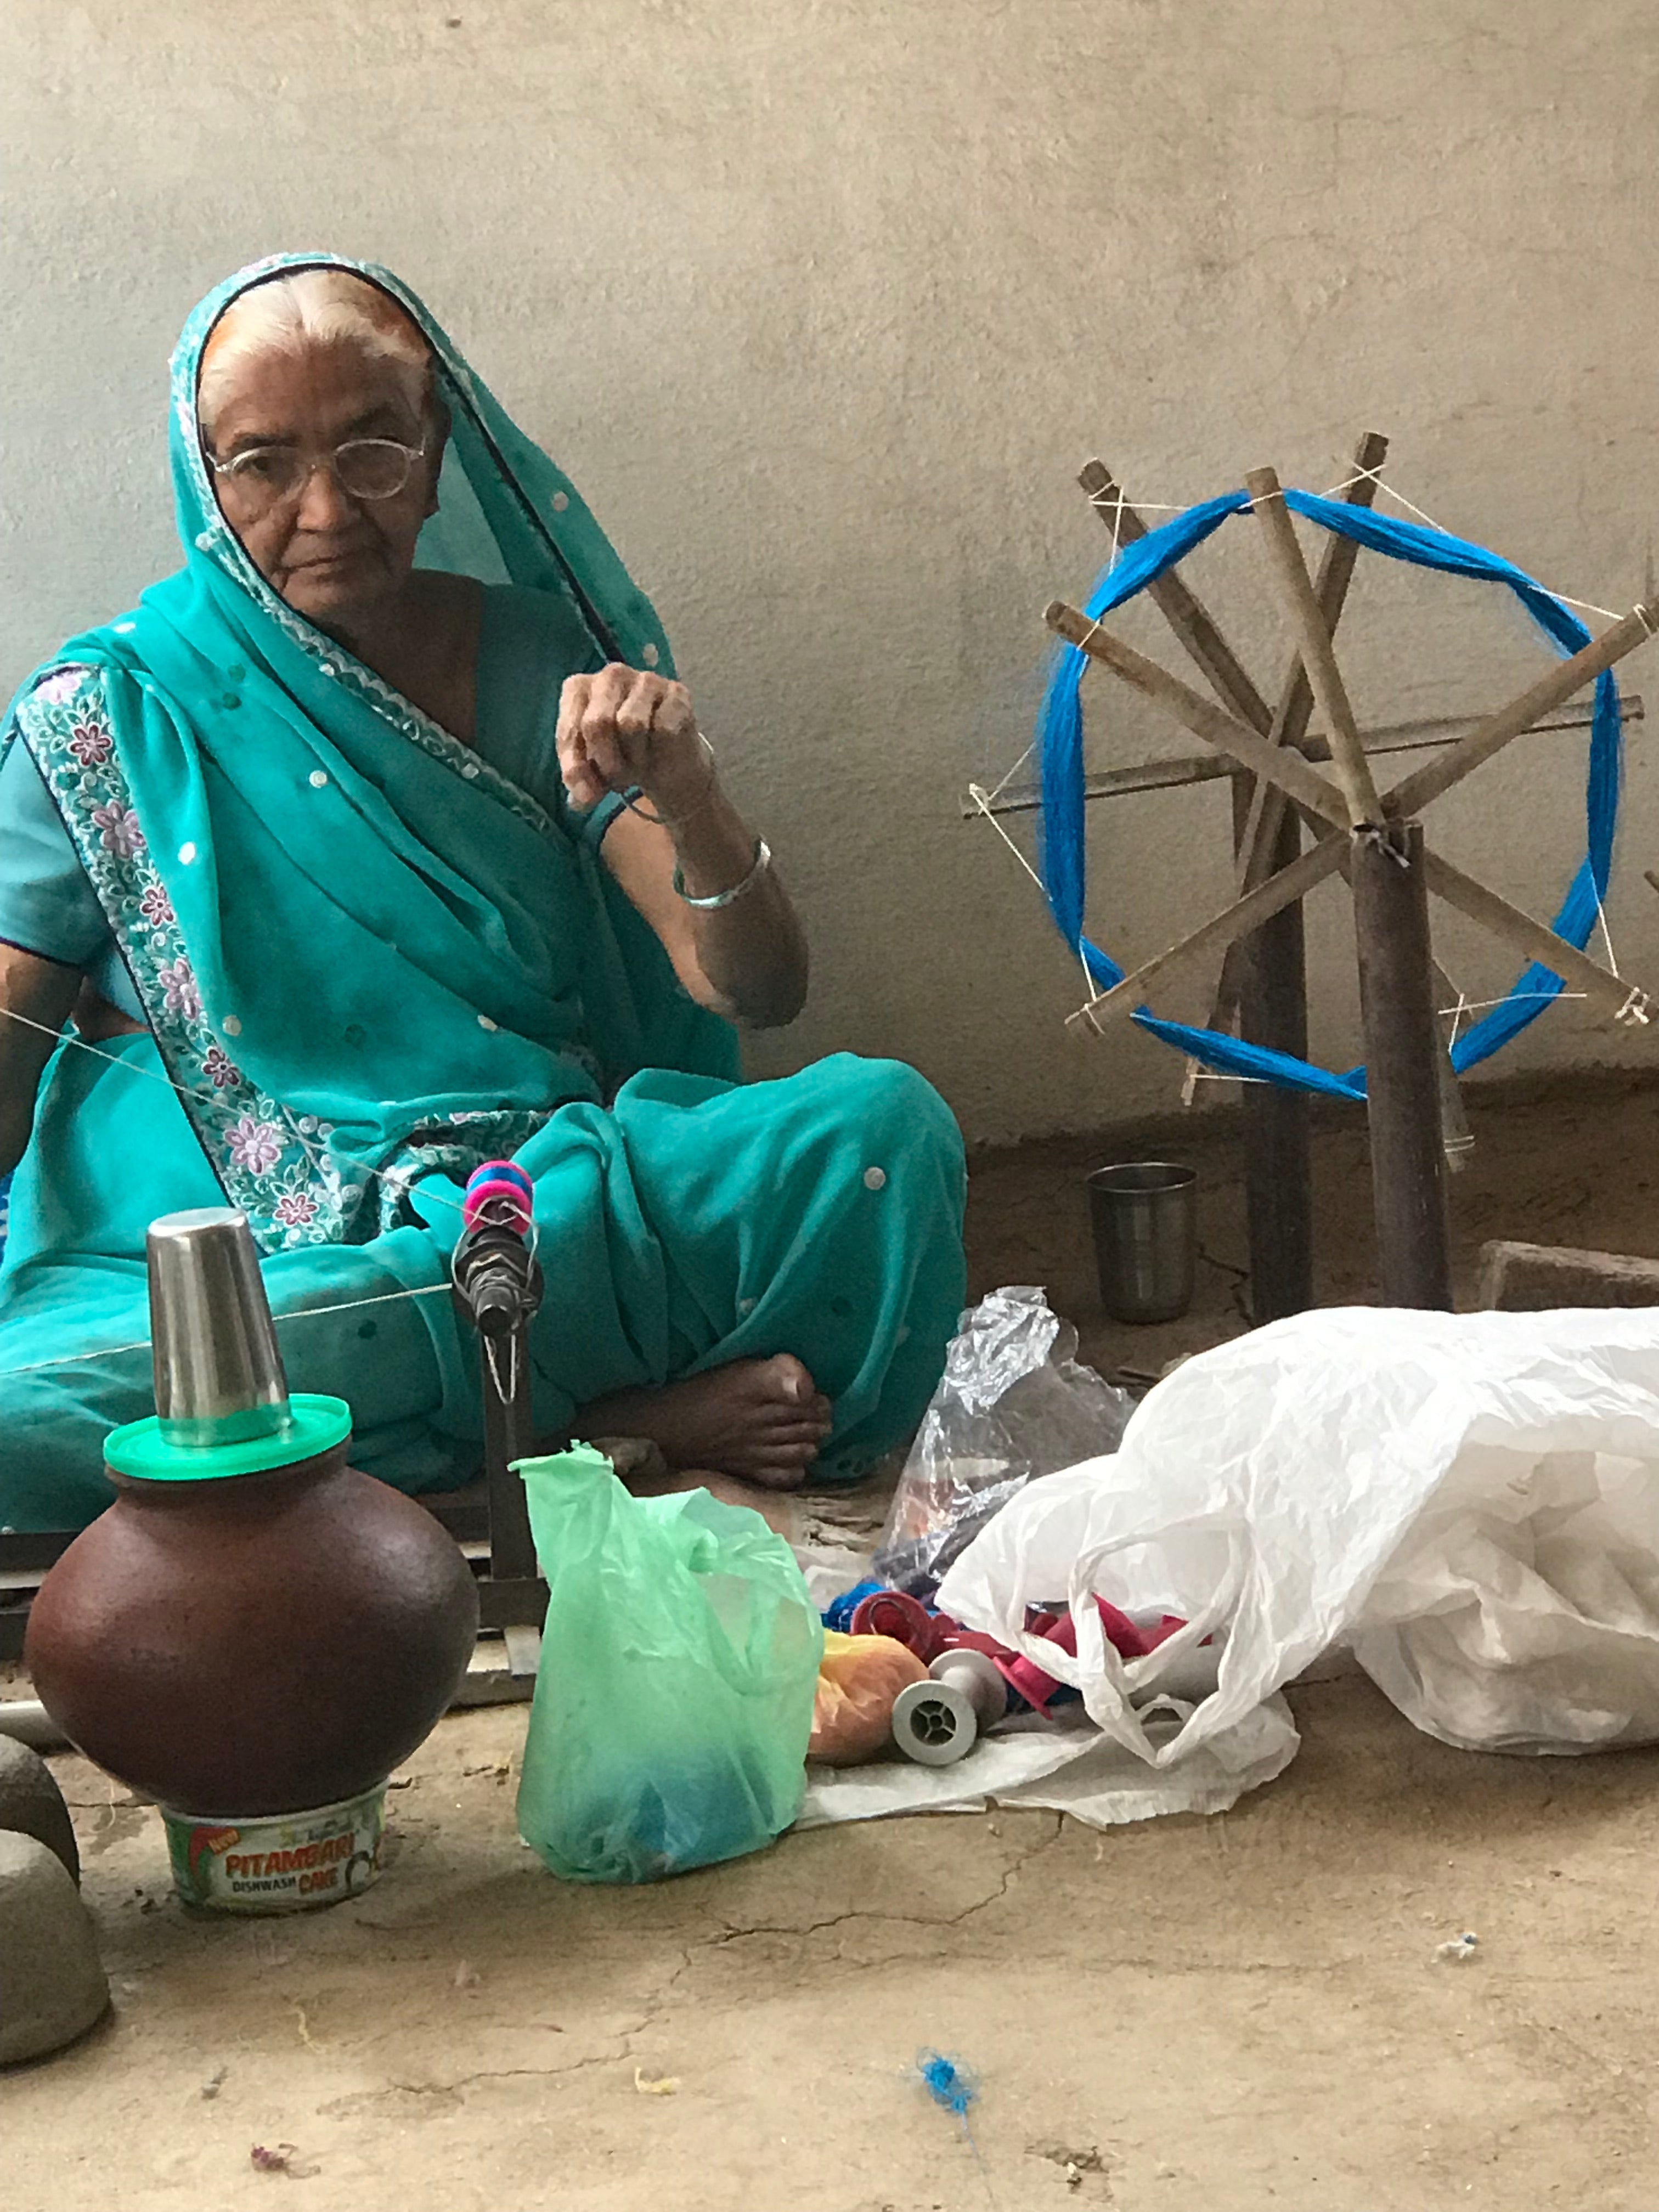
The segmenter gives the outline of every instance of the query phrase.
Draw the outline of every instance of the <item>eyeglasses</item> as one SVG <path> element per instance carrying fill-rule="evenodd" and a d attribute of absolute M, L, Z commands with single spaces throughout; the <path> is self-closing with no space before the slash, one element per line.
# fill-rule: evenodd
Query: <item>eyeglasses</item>
<path fill-rule="evenodd" d="M 379 501 L 393 497 L 406 488 L 416 464 L 426 455 L 426 441 L 415 447 L 390 438 L 365 437 L 347 440 L 327 452 L 306 452 L 292 447 L 275 445 L 249 448 L 224 461 L 205 453 L 209 465 L 230 489 L 239 507 L 250 514 L 266 511 L 296 496 L 318 467 L 328 468 L 342 492 L 356 501 Z"/>

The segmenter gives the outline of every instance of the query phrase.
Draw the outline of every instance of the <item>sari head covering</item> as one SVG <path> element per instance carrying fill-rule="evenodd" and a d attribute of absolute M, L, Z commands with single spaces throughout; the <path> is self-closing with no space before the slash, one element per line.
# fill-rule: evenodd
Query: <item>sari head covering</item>
<path fill-rule="evenodd" d="M 522 786 L 507 780 L 282 599 L 259 574 L 219 512 L 204 452 L 197 398 L 204 346 L 228 305 L 251 287 L 288 271 L 323 266 L 352 272 L 388 294 L 427 340 L 450 426 L 435 513 L 421 532 L 417 563 L 541 592 L 592 647 L 581 666 L 613 659 L 672 672 L 659 620 L 568 479 L 508 418 L 413 293 L 376 265 L 312 252 L 265 258 L 214 289 L 189 317 L 172 361 L 171 470 L 185 567 L 146 592 L 131 615 L 72 639 L 29 684 L 26 741 L 71 835 L 210 1164 L 265 1249 L 369 1238 L 409 1218 L 409 1185 L 518 1148 L 563 1103 L 605 1101 L 647 1066 L 731 1079 L 738 1073 L 732 1031 L 684 994 L 659 943 L 600 865 L 605 809 L 586 818 L 568 811 L 549 733 Z"/>

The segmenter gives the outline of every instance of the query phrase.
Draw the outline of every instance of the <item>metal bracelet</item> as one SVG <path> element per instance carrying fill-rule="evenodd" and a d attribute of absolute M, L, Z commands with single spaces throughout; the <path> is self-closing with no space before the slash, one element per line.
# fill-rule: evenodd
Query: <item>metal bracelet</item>
<path fill-rule="evenodd" d="M 638 802 L 646 795 L 636 787 L 623 794 L 623 804 L 641 820 L 672 831 L 704 813 L 714 802 L 720 775 L 714 747 L 700 728 L 696 732 L 707 762 L 708 775 L 696 804 L 681 814 L 667 816 L 653 806 L 648 809 Z"/>
<path fill-rule="evenodd" d="M 677 865 L 673 872 L 672 887 L 677 895 L 691 908 L 704 911 L 717 910 L 729 907 L 746 895 L 770 866 L 772 855 L 764 838 L 757 837 L 754 857 L 750 868 L 738 884 L 725 891 L 708 896 L 695 896 L 686 890 L 680 866 Z"/>

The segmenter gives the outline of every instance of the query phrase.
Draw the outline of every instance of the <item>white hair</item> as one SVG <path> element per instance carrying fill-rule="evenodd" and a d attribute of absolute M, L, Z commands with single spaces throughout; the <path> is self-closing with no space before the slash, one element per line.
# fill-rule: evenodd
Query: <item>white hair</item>
<path fill-rule="evenodd" d="M 208 431 L 245 361 L 271 352 L 295 355 L 310 344 L 351 343 L 398 368 L 412 408 L 422 413 L 431 392 L 434 357 L 427 342 L 408 314 L 374 283 L 349 270 L 325 266 L 301 270 L 263 281 L 240 295 L 222 313 L 204 349 L 198 380 L 198 416 Z"/>

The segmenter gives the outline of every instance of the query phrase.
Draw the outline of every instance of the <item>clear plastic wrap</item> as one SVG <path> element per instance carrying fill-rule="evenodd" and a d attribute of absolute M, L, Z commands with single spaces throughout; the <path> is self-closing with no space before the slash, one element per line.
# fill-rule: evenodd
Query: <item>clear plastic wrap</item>
<path fill-rule="evenodd" d="M 1053 1313 L 1041 1288 L 1015 1285 L 994 1291 L 964 1316 L 947 1354 L 945 1370 L 908 1457 L 873 1563 L 873 1572 L 895 1588 L 929 1595 L 954 1559 L 1000 1510 L 1032 1480 L 1115 1451 L 1134 1406 L 1128 1395 L 1076 1359 L 1077 1332 Z"/>

